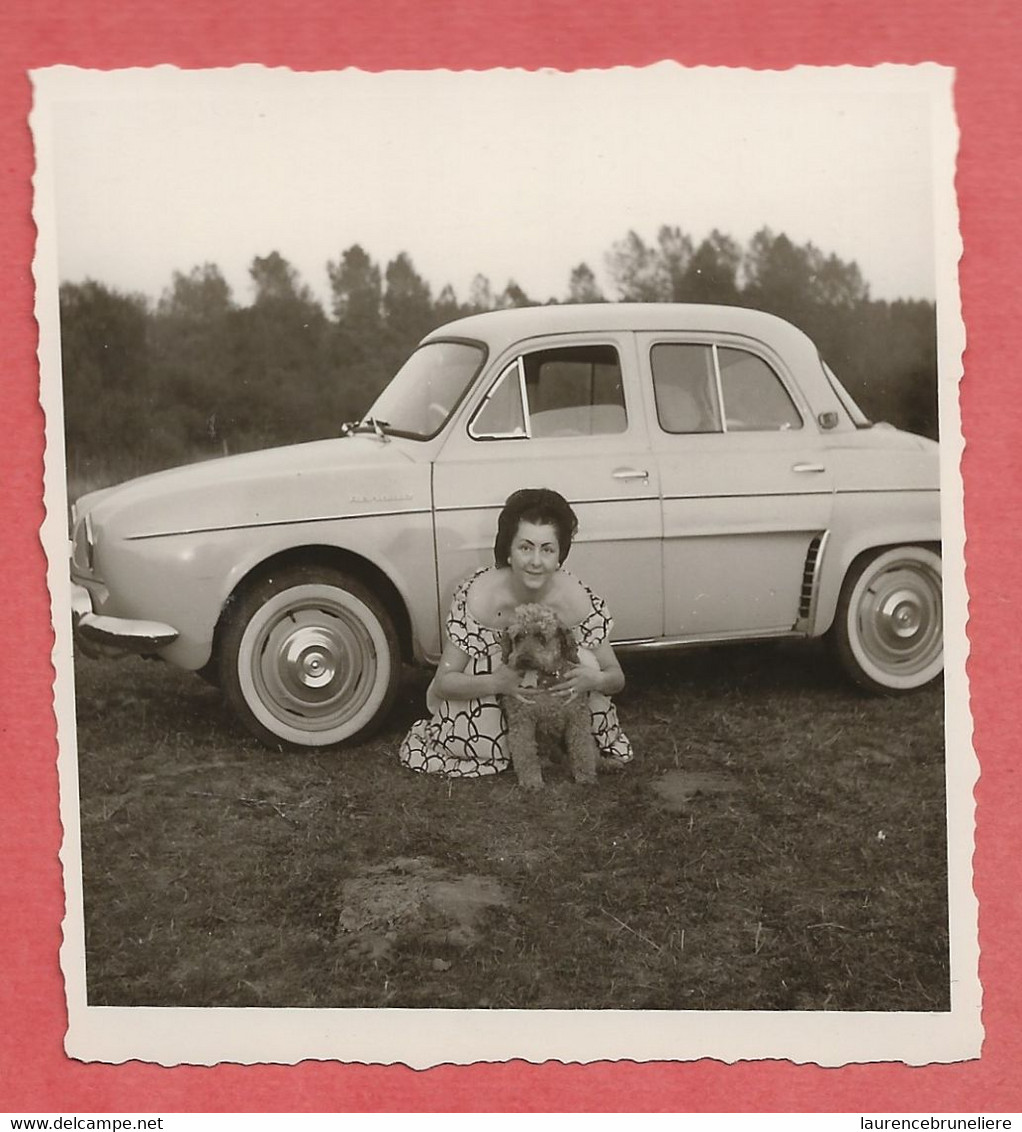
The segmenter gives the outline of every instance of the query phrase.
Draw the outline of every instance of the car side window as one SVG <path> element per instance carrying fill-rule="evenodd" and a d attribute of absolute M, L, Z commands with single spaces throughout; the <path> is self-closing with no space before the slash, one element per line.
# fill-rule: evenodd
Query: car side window
<path fill-rule="evenodd" d="M 760 357 L 744 350 L 707 344 L 677 343 L 657 343 L 651 348 L 650 357 L 657 415 L 661 428 L 668 433 L 682 434 L 747 431 L 772 431 L 802 429 L 804 421 L 775 371 Z"/>
<path fill-rule="evenodd" d="M 622 433 L 627 426 L 621 369 L 616 349 L 609 345 L 587 345 L 540 351 L 523 356 L 525 382 L 532 437 L 547 437 Z"/>
<path fill-rule="evenodd" d="M 762 358 L 742 350 L 721 347 L 716 349 L 727 431 L 768 431 L 802 429 L 803 423 L 800 414 L 776 373 Z"/>
<path fill-rule="evenodd" d="M 503 370 L 472 419 L 469 426 L 469 434 L 476 439 L 504 439 L 525 438 L 527 434 L 521 391 L 521 360 L 517 359 Z"/>
<path fill-rule="evenodd" d="M 503 371 L 470 423 L 469 434 L 476 439 L 573 437 L 622 433 L 628 428 L 620 361 L 615 346 L 600 344 L 553 348 L 524 354 Z"/>
<path fill-rule="evenodd" d="M 651 362 L 656 410 L 661 428 L 666 432 L 680 434 L 721 432 L 721 427 L 713 346 L 708 345 L 673 343 L 660 343 L 651 348 Z"/>

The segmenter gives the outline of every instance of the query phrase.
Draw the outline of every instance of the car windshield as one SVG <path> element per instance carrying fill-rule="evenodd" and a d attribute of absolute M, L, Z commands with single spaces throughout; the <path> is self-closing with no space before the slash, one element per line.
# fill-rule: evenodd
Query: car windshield
<path fill-rule="evenodd" d="M 873 423 L 859 407 L 826 362 L 821 358 L 821 365 L 830 385 L 857 428 L 867 428 L 872 427 Z"/>
<path fill-rule="evenodd" d="M 485 350 L 481 345 L 460 341 L 434 341 L 419 347 L 409 358 L 374 403 L 364 420 L 375 422 L 389 433 L 418 440 L 430 439 L 442 429 L 466 392 L 485 360 Z"/>

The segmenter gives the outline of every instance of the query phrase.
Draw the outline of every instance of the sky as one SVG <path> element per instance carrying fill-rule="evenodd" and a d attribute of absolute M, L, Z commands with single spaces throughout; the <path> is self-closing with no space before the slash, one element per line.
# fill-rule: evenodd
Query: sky
<path fill-rule="evenodd" d="M 605 254 L 632 229 L 652 243 L 661 224 L 677 226 L 698 241 L 715 228 L 743 243 L 763 226 L 858 264 L 875 299 L 936 297 L 935 236 L 951 186 L 949 74 L 936 67 L 814 68 L 761 72 L 662 65 L 566 73 L 548 71 L 299 73 L 253 66 L 190 73 L 169 67 L 103 73 L 63 67 L 33 73 L 37 103 L 31 119 L 40 163 L 36 220 L 52 226 L 61 281 L 94 280 L 156 299 L 177 272 L 208 262 L 219 265 L 239 303 L 252 301 L 249 267 L 254 257 L 280 252 L 328 307 L 327 263 L 358 242 L 381 267 L 403 250 L 436 293 L 447 282 L 465 300 L 473 277 L 482 272 L 498 292 L 513 278 L 534 300 L 566 296 L 571 269 L 584 260 L 611 297 Z"/>

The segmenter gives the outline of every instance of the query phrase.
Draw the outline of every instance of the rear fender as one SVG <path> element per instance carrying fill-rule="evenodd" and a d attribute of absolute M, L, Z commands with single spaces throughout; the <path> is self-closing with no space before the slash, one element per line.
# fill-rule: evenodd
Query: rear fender
<path fill-rule="evenodd" d="M 831 538 L 824 549 L 820 573 L 820 585 L 813 623 L 808 634 L 814 637 L 824 635 L 833 625 L 841 589 L 850 569 L 864 555 L 872 556 L 884 550 L 898 546 L 919 545 L 941 552 L 939 524 L 925 523 L 910 525 L 899 523 L 888 527 L 877 528 L 837 543 Z"/>

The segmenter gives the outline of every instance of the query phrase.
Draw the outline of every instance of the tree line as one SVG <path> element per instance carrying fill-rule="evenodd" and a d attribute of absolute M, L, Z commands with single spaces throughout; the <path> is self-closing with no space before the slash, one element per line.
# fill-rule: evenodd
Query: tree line
<path fill-rule="evenodd" d="M 249 270 L 254 296 L 247 306 L 238 303 L 218 266 L 209 263 L 175 274 L 158 301 L 121 292 L 94 280 L 60 285 L 60 313 L 65 423 L 69 473 L 83 483 L 107 481 L 200 458 L 337 435 L 343 422 L 360 416 L 426 332 L 457 317 L 486 310 L 560 302 L 643 301 L 707 302 L 756 307 L 783 316 L 806 330 L 867 415 L 936 438 L 936 310 L 930 301 L 873 301 L 858 266 L 763 228 L 744 247 L 717 230 L 698 243 L 677 227 L 663 226 L 650 243 L 632 230 L 605 254 L 605 269 L 614 290 L 605 296 L 589 264 L 572 268 L 562 297 L 532 298 L 512 279 L 498 292 L 484 275 L 476 275 L 463 302 L 449 284 L 435 293 L 404 251 L 382 267 L 357 243 L 327 263 L 331 308 L 327 312 L 291 264 L 277 252 L 253 259 Z"/>

